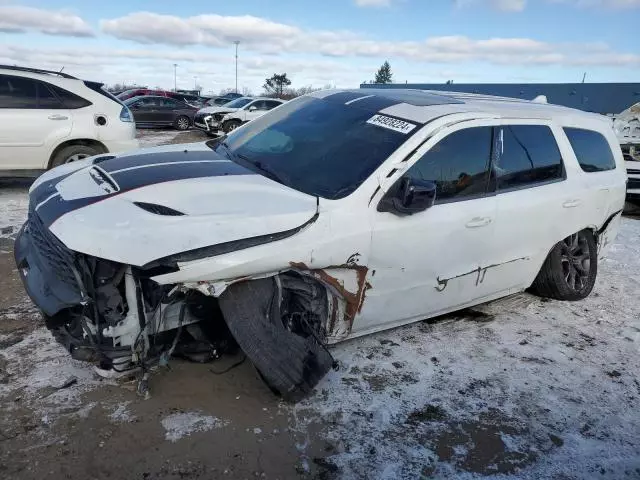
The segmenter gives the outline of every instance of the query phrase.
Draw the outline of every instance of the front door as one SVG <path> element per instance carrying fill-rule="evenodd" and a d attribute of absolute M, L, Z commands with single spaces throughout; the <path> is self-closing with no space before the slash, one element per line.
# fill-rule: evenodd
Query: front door
<path fill-rule="evenodd" d="M 401 216 L 386 212 L 374 212 L 368 281 L 371 288 L 367 289 L 363 310 L 354 323 L 354 331 L 366 332 L 401 324 L 457 308 L 490 294 L 484 283 L 485 268 L 491 255 L 496 204 L 494 195 L 487 195 L 493 138 L 493 127 L 482 127 L 459 128 L 443 138 L 425 152 L 421 148 L 416 155 L 418 159 L 403 176 L 435 182 L 437 188 L 435 204 L 425 211 L 408 216 Z"/>

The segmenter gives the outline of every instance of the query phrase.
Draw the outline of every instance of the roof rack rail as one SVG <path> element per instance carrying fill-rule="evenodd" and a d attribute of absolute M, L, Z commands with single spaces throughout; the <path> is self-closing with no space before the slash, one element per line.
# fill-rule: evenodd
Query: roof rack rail
<path fill-rule="evenodd" d="M 4 69 L 34 73 L 38 73 L 51 74 L 60 76 L 64 78 L 73 79 L 78 79 L 71 75 L 64 73 L 61 71 L 55 71 L 33 68 L 16 66 L 12 65 L 4 65 L 0 64 L 0 69 Z"/>

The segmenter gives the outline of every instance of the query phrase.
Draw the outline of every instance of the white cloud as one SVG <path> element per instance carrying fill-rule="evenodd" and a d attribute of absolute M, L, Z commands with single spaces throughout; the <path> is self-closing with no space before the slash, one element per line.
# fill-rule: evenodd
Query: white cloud
<path fill-rule="evenodd" d="M 391 0 L 354 0 L 356 5 L 360 7 L 387 7 L 391 5 Z"/>
<path fill-rule="evenodd" d="M 235 16 L 203 15 L 191 17 L 180 17 L 140 12 L 101 22 L 103 31 L 119 38 L 146 44 L 164 44 L 180 46 L 200 45 L 210 47 L 223 47 L 230 50 L 234 40 L 240 40 L 241 51 L 275 55 L 298 54 L 310 54 L 336 58 L 343 57 L 355 57 L 396 60 L 400 59 L 428 63 L 459 63 L 482 62 L 501 65 L 554 65 L 593 64 L 592 54 L 594 49 L 603 55 L 596 56 L 600 65 L 615 65 L 629 61 L 631 66 L 638 66 L 640 56 L 620 54 L 601 44 L 573 45 L 553 44 L 526 38 L 502 38 L 474 39 L 464 36 L 429 37 L 423 40 L 407 41 L 387 41 L 372 39 L 353 32 L 339 31 L 302 30 L 298 27 L 251 16 Z"/>
<path fill-rule="evenodd" d="M 94 34 L 90 26 L 80 17 L 71 13 L 64 11 L 47 10 L 29 7 L 13 5 L 0 5 L 0 31 L 16 33 L 18 32 L 35 31 L 51 35 L 62 35 L 80 37 L 84 37 L 93 36 Z"/>

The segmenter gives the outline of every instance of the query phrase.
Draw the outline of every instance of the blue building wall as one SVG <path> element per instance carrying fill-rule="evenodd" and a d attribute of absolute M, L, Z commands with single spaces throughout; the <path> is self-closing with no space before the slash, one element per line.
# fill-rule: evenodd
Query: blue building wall
<path fill-rule="evenodd" d="M 640 83 L 568 83 L 566 84 L 361 84 L 360 88 L 392 88 L 434 90 L 473 93 L 518 98 L 530 100 L 539 95 L 545 95 L 550 103 L 602 114 L 610 114 L 619 113 L 636 103 L 640 102 Z"/>

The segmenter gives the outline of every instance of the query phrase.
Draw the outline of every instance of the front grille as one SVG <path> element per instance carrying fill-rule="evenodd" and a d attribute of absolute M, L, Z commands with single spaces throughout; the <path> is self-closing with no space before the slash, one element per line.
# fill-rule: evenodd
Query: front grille
<path fill-rule="evenodd" d="M 78 288 L 78 284 L 72 268 L 75 268 L 76 254 L 65 246 L 42 222 L 34 209 L 30 208 L 26 229 L 31 238 L 33 247 L 37 250 L 37 253 L 59 280 L 70 286 Z"/>
<path fill-rule="evenodd" d="M 640 179 L 633 178 L 629 178 L 628 180 L 627 187 L 629 189 L 640 189 Z"/>

